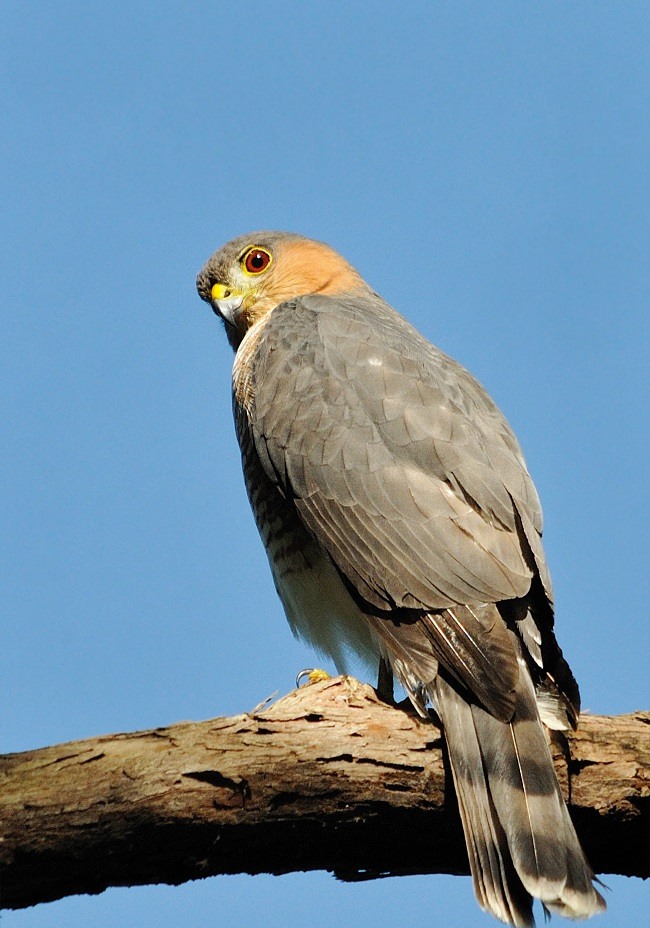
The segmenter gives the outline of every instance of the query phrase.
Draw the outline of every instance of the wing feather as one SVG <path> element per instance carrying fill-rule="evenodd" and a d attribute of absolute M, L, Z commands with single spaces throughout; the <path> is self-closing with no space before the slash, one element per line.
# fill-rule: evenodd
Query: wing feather
<path fill-rule="evenodd" d="M 277 307 L 267 321 L 252 363 L 253 398 L 247 411 L 248 426 L 267 473 L 287 498 L 293 498 L 302 519 L 345 577 L 374 608 L 443 608 L 457 604 L 475 604 L 523 596 L 529 588 L 533 572 L 522 551 L 515 509 L 521 504 L 531 527 L 539 522 L 538 503 L 514 436 L 487 394 L 459 365 L 431 346 L 376 295 L 363 294 L 352 298 L 308 297 Z M 494 459 L 512 480 L 495 475 Z"/>

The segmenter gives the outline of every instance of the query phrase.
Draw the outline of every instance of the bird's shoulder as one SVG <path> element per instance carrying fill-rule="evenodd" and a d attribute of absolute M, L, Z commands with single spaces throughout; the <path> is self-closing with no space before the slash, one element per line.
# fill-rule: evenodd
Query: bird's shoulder
<path fill-rule="evenodd" d="M 267 373 L 269 362 L 282 363 L 287 371 L 293 366 L 304 369 L 311 366 L 317 374 L 339 379 L 353 388 L 371 390 L 374 382 L 381 380 L 384 393 L 393 395 L 401 384 L 405 400 L 416 384 L 424 405 L 440 408 L 442 403 L 451 412 L 457 412 L 476 424 L 489 423 L 490 432 L 496 429 L 517 453 L 521 453 L 518 443 L 503 414 L 479 381 L 461 364 L 430 342 L 404 317 L 370 289 L 337 296 L 308 295 L 279 305 L 270 313 L 256 342 L 255 365 L 258 373 L 257 380 Z"/>

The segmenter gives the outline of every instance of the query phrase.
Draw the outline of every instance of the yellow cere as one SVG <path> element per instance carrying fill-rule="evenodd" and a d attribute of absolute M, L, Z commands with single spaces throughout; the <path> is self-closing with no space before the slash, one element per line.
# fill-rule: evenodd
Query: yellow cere
<path fill-rule="evenodd" d="M 211 289 L 211 296 L 214 301 L 222 300 L 226 298 L 230 293 L 225 285 L 221 284 L 214 284 Z"/>

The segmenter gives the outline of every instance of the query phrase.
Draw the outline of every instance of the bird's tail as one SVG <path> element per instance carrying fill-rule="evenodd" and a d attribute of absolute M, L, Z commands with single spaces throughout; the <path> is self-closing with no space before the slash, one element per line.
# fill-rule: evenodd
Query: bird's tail
<path fill-rule="evenodd" d="M 537 708 L 532 682 L 522 659 L 516 693 L 515 712 L 510 722 L 500 721 L 476 704 L 470 704 L 440 676 L 429 684 L 429 695 L 436 706 L 444 726 L 449 755 L 463 825 L 475 892 L 480 906 L 508 924 L 519 926 L 533 926 L 532 899 L 539 898 L 547 909 L 573 919 L 583 919 L 606 909 L 605 902 L 592 883 L 594 876 L 584 856 L 559 787 Z"/>

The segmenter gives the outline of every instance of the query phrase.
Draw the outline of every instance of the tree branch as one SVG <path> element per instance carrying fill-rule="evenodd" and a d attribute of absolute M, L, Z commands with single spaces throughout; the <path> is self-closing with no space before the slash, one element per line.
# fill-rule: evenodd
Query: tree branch
<path fill-rule="evenodd" d="M 76 893 L 99 893 L 109 886 L 180 882 L 219 873 L 282 873 L 298 870 L 327 869 L 344 879 L 364 879 L 385 875 L 432 872 L 468 873 L 468 867 L 461 827 L 438 728 L 379 701 L 373 689 L 346 676 L 296 690 L 271 706 L 242 715 L 75 742 L 0 758 L 0 900 L 3 907 L 18 908 Z M 579 731 L 570 737 L 571 760 L 560 747 L 554 748 L 556 764 L 582 842 L 596 872 L 648 876 L 647 842 L 650 787 L 650 712 L 616 717 L 583 716 Z"/>

